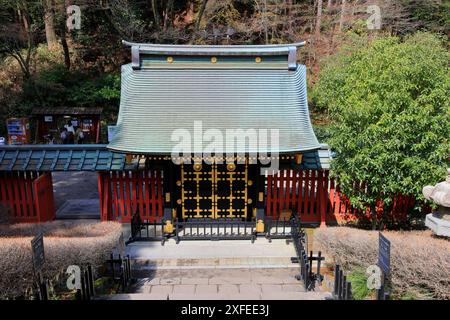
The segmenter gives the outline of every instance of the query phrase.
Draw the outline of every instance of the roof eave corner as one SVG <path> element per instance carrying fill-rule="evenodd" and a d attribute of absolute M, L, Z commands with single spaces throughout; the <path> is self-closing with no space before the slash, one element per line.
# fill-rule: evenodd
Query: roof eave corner
<path fill-rule="evenodd" d="M 291 71 L 295 71 L 297 68 L 297 47 L 295 46 L 291 46 L 290 48 L 289 46 L 288 61 L 288 70 Z"/>

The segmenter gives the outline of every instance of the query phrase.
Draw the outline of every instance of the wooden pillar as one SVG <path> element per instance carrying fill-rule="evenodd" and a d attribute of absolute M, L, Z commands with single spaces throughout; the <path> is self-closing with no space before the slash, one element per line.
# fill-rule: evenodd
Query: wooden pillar
<path fill-rule="evenodd" d="M 36 213 L 36 222 L 45 222 L 54 220 L 55 216 L 54 200 L 53 193 L 53 189 L 51 172 L 45 172 L 33 181 L 34 197 Z"/>
<path fill-rule="evenodd" d="M 322 228 L 326 227 L 326 212 L 327 208 L 328 188 L 328 176 L 324 170 L 321 170 L 318 172 L 320 177 L 319 181 L 321 182 L 318 186 L 318 190 L 320 193 L 319 201 L 320 205 L 320 228 Z"/>
<path fill-rule="evenodd" d="M 97 145 L 99 143 L 100 139 L 101 124 L 100 117 L 98 117 L 97 120 L 96 141 Z"/>
<path fill-rule="evenodd" d="M 98 172 L 98 189 L 100 205 L 100 221 L 110 221 L 114 220 L 112 213 L 112 205 L 111 196 L 110 179 L 109 172 Z"/>

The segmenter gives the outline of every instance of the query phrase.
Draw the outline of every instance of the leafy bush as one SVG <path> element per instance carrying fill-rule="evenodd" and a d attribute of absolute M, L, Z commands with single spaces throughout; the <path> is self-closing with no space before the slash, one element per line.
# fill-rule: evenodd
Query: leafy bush
<path fill-rule="evenodd" d="M 410 297 L 425 299 L 431 297 L 435 299 L 450 299 L 450 241 L 442 239 L 434 238 L 430 232 L 399 232 L 389 231 L 383 233 L 391 242 L 391 274 L 393 297 L 398 299 Z M 315 234 L 315 250 L 322 250 L 328 261 L 342 265 L 344 270 L 351 274 L 355 271 L 365 270 L 370 265 L 377 264 L 378 246 L 378 231 L 368 231 L 345 227 L 332 227 L 324 229 L 316 229 Z"/>
<path fill-rule="evenodd" d="M 369 206 L 374 214 L 376 201 L 383 201 L 387 207 L 391 204 L 395 194 L 413 195 L 417 199 L 422 200 L 422 187 L 429 184 L 434 184 L 445 178 L 450 150 L 450 106 L 448 98 L 450 94 L 450 75 L 448 66 L 449 54 L 438 37 L 427 33 L 418 33 L 402 42 L 397 37 L 387 37 L 374 40 L 371 44 L 363 48 L 359 46 L 355 49 L 348 48 L 339 53 L 322 69 L 319 80 L 314 88 L 314 104 L 320 109 L 329 111 L 332 124 L 329 129 L 330 136 L 329 143 L 336 152 L 337 157 L 332 164 L 332 174 L 338 177 L 342 191 L 348 196 L 353 205 L 363 208 Z"/>

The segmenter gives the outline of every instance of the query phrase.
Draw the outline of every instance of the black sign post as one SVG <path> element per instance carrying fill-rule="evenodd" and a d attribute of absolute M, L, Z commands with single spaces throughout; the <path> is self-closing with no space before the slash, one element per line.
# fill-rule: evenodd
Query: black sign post
<path fill-rule="evenodd" d="M 378 261 L 378 265 L 382 271 L 381 286 L 377 293 L 378 300 L 386 300 L 386 295 L 385 291 L 387 282 L 390 275 L 390 241 L 379 231 L 379 246 Z"/>
<path fill-rule="evenodd" d="M 32 258 L 34 270 L 35 273 L 39 273 L 42 269 L 45 263 L 45 255 L 44 248 L 43 235 L 41 232 L 40 234 L 34 237 L 31 242 L 32 250 Z"/>
<path fill-rule="evenodd" d="M 39 300 L 49 300 L 48 293 L 47 282 L 43 280 L 42 274 L 42 270 L 45 263 L 45 258 L 44 245 L 43 234 L 41 233 L 34 237 L 31 242 L 32 255 L 32 259 L 34 274 L 39 292 Z"/>

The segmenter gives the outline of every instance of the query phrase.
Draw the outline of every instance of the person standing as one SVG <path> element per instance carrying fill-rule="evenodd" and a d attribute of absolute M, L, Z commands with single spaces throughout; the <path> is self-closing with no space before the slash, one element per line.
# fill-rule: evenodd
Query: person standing
<path fill-rule="evenodd" d="M 75 136 L 77 145 L 78 144 L 83 144 L 84 142 L 85 136 L 83 130 L 79 127 L 76 131 Z"/>
<path fill-rule="evenodd" d="M 67 144 L 68 142 L 68 137 L 67 130 L 65 127 L 61 129 L 60 137 L 62 144 Z"/>
<path fill-rule="evenodd" d="M 64 126 L 67 131 L 67 144 L 74 144 L 75 136 L 75 129 L 73 125 L 71 120 L 68 120 L 67 124 Z"/>
<path fill-rule="evenodd" d="M 73 133 L 71 134 L 75 135 L 75 129 L 73 125 L 71 120 L 68 120 L 67 124 L 64 126 L 67 130 L 68 133 Z"/>

